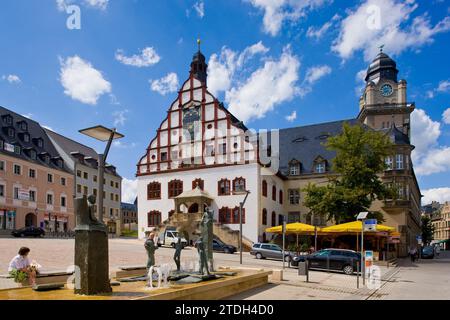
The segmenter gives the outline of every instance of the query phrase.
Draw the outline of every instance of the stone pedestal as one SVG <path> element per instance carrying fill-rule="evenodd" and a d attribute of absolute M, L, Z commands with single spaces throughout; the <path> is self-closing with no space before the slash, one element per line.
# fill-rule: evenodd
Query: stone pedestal
<path fill-rule="evenodd" d="M 95 226 L 94 228 L 90 227 L 85 229 L 77 228 L 75 238 L 75 267 L 76 281 L 75 294 L 92 295 L 104 293 L 111 293 L 112 291 L 110 284 L 109 273 L 108 244 L 108 234 L 106 226 Z"/>

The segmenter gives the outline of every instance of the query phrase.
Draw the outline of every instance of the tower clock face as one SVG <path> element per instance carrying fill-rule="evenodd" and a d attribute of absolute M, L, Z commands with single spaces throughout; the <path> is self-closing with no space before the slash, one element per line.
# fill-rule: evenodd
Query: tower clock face
<path fill-rule="evenodd" d="M 383 84 L 380 89 L 382 95 L 386 97 L 391 96 L 393 93 L 393 89 L 391 85 L 389 84 Z"/>

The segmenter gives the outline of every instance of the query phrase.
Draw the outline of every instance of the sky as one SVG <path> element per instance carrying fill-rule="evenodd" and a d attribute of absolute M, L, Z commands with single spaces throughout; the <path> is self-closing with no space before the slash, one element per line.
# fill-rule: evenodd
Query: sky
<path fill-rule="evenodd" d="M 79 129 L 99 124 L 116 128 L 127 137 L 113 144 L 108 161 L 116 166 L 123 177 L 123 201 L 132 201 L 136 192 L 136 164 L 153 138 L 170 105 L 175 99 L 180 85 L 188 78 L 191 59 L 197 48 L 197 38 L 202 39 L 201 49 L 209 63 L 208 89 L 251 129 L 277 129 L 330 121 L 355 118 L 359 112 L 358 101 L 364 84 L 363 79 L 369 64 L 378 53 L 380 45 L 384 45 L 384 51 L 396 60 L 400 78 L 408 81 L 408 99 L 417 105 L 412 117 L 412 142 L 416 147 L 413 153 L 415 170 L 425 202 L 450 200 L 450 58 L 450 0 L 436 0 L 177 0 L 2 0 L 0 6 L 0 105 L 37 121 L 42 125 L 101 151 L 103 145 L 78 133 Z"/>

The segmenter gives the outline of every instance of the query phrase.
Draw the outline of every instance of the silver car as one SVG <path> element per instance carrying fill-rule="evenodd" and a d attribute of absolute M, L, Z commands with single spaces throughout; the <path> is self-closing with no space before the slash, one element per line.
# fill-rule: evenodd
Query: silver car
<path fill-rule="evenodd" d="M 251 251 L 250 250 L 250 254 L 255 256 L 257 260 L 258 259 L 264 259 L 268 258 L 269 259 L 282 260 L 283 258 L 283 252 L 281 247 L 275 244 L 261 243 L 257 243 L 255 244 L 254 244 Z M 287 251 L 285 251 L 284 261 L 289 262 L 291 259 L 291 253 Z"/>

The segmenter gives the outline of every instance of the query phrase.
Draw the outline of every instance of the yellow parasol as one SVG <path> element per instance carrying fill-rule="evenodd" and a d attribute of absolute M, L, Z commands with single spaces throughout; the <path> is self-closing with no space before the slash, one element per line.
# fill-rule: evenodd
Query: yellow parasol
<path fill-rule="evenodd" d="M 286 233 L 295 234 L 299 234 L 303 233 L 307 234 L 314 233 L 315 231 L 315 227 L 311 225 L 301 223 L 297 222 L 297 223 L 286 224 Z M 264 232 L 281 234 L 282 232 L 282 225 L 274 227 L 268 228 Z M 321 228 L 317 228 L 318 232 Z"/>
<path fill-rule="evenodd" d="M 354 222 L 345 223 L 328 227 L 323 228 L 320 230 L 324 233 L 361 233 L 362 231 L 362 222 L 360 221 L 352 221 Z M 376 230 L 378 232 L 394 232 L 395 228 L 387 226 L 380 224 L 378 224 Z"/>

